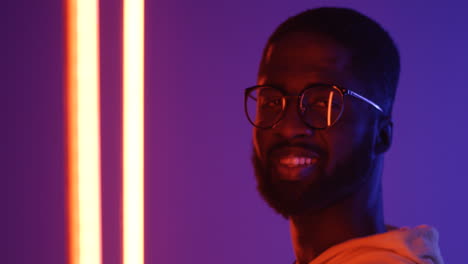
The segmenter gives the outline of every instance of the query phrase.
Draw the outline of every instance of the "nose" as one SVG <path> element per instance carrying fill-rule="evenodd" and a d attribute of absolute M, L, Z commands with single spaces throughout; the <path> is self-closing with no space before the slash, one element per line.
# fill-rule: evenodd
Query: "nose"
<path fill-rule="evenodd" d="M 288 98 L 290 99 L 287 104 L 282 118 L 274 128 L 273 128 L 278 135 L 287 140 L 290 140 L 303 137 L 309 137 L 314 133 L 313 129 L 306 125 L 302 119 L 299 112 L 299 108 L 297 104 L 297 100 L 294 100 L 294 98 Z"/>

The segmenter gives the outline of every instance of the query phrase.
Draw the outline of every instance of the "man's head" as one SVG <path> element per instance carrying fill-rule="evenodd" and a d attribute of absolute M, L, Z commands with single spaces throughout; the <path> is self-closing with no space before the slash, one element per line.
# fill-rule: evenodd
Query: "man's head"
<path fill-rule="evenodd" d="M 254 127 L 254 146 L 253 159 L 259 190 L 265 199 L 274 209 L 285 217 L 311 210 L 321 210 L 367 186 L 376 189 L 380 187 L 380 180 L 382 155 L 391 145 L 391 111 L 399 74 L 399 57 L 397 49 L 389 36 L 377 23 L 353 10 L 340 8 L 320 8 L 307 11 L 290 18 L 278 27 L 268 41 L 263 54 L 258 77 L 258 85 L 270 86 L 281 91 L 284 95 L 284 107 L 280 121 L 269 129 Z M 338 91 L 333 92 L 328 99 L 336 98 L 342 100 L 342 111 L 334 124 L 324 128 L 314 127 L 304 121 L 304 114 L 307 107 L 312 107 L 292 96 L 299 95 L 307 88 L 312 97 L 322 86 L 316 84 L 325 84 L 351 90 L 374 102 L 382 108 L 382 113 L 363 100 L 350 96 L 344 96 Z M 328 108 L 328 113 L 337 105 L 333 99 Z M 327 112 L 325 103 L 323 113 Z"/>

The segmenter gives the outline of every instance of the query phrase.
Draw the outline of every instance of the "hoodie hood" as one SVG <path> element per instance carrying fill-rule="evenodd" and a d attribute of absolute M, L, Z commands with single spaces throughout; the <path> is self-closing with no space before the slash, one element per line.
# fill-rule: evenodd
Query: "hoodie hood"
<path fill-rule="evenodd" d="M 405 227 L 378 234 L 360 238 L 352 239 L 334 246 L 328 249 L 308 264 L 353 264 L 380 263 L 384 264 L 389 263 L 436 264 L 444 264 L 438 244 L 438 231 L 434 228 L 426 225 L 422 225 L 414 228 Z"/>

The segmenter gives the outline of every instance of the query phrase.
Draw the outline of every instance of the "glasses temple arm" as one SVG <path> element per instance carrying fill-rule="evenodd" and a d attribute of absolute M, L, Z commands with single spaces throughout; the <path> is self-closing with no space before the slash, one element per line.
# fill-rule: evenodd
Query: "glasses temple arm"
<path fill-rule="evenodd" d="M 346 93 L 352 96 L 362 100 L 366 102 L 374 107 L 378 110 L 382 112 L 383 112 L 382 108 L 378 105 L 372 101 L 357 93 L 350 90 L 347 90 Z"/>

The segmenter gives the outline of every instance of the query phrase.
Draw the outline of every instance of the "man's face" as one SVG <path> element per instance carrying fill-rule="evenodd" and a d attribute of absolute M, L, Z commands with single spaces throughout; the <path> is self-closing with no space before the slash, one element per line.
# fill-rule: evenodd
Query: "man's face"
<path fill-rule="evenodd" d="M 333 203 L 342 199 L 359 188 L 368 175 L 374 160 L 374 145 L 376 134 L 375 112 L 365 103 L 348 96 L 344 100 L 344 111 L 339 120 L 331 127 L 320 130 L 310 128 L 303 123 L 297 110 L 297 97 L 288 98 L 286 110 L 282 120 L 274 127 L 269 129 L 254 128 L 253 135 L 254 148 L 253 159 L 259 191 L 267 202 L 278 212 L 286 217 L 292 214 L 299 214 L 308 210 L 318 210 L 328 207 Z M 365 90 L 365 86 L 353 77 L 351 66 L 351 54 L 342 46 L 327 38 L 304 33 L 291 33 L 270 45 L 258 77 L 258 85 L 270 85 L 281 88 L 289 95 L 298 95 L 304 88 L 316 83 L 334 84 L 361 93 Z"/>

